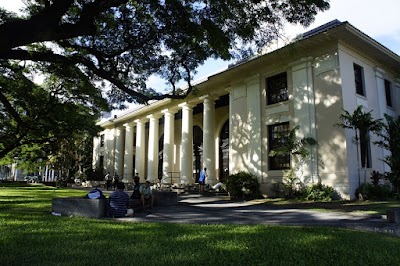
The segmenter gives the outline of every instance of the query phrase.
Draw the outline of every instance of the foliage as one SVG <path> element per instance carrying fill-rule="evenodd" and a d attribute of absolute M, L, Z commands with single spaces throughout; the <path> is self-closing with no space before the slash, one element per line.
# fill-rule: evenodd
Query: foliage
<path fill-rule="evenodd" d="M 232 199 L 241 200 L 250 200 L 260 198 L 261 194 L 259 190 L 259 185 L 257 177 L 255 175 L 245 172 L 240 172 L 229 176 L 225 183 L 226 189 Z"/>
<path fill-rule="evenodd" d="M 357 198 L 360 194 L 362 198 L 362 200 L 387 200 L 387 199 L 392 197 L 391 189 L 390 186 L 386 185 L 374 185 L 370 183 L 364 183 L 355 191 Z"/>
<path fill-rule="evenodd" d="M 381 234 L 327 227 L 244 225 L 227 225 L 215 224 L 211 225 L 133 222 L 122 222 L 108 219 L 102 220 L 51 216 L 51 198 L 56 197 L 83 197 L 88 191 L 65 189 L 57 189 L 41 186 L 31 186 L 23 188 L 0 188 L 0 233 L 2 241 L 0 241 L 0 258 L 3 265 L 39 265 L 58 265 L 92 265 L 100 260 L 104 264 L 111 264 L 131 265 L 134 257 L 135 264 L 152 265 L 317 265 L 379 265 L 383 262 L 388 265 L 400 265 L 399 253 L 400 239 Z"/>
<path fill-rule="evenodd" d="M 397 196 L 400 197 L 400 133 L 400 116 L 394 118 L 386 114 L 385 115 L 386 123 L 383 124 L 383 128 L 379 135 L 382 139 L 375 144 L 391 152 L 391 154 L 385 157 L 384 161 L 391 169 L 391 173 L 385 173 L 385 176 L 389 179 L 391 183 L 397 191 Z"/>
<path fill-rule="evenodd" d="M 301 139 L 297 139 L 297 132 L 300 126 L 296 126 L 292 129 L 291 129 L 288 135 L 282 133 L 277 136 L 280 140 L 281 145 L 275 149 L 271 150 L 269 154 L 270 157 L 278 156 L 282 156 L 290 154 L 294 160 L 294 167 L 286 171 L 286 175 L 283 179 L 284 193 L 286 198 L 294 198 L 300 196 L 302 192 L 303 184 L 300 178 L 296 176 L 296 172 L 303 166 L 310 157 L 310 147 L 316 145 L 317 143 L 315 139 L 311 137 L 305 137 Z"/>
<path fill-rule="evenodd" d="M 56 141 L 75 131 L 94 129 L 94 123 L 99 111 L 110 110 L 105 101 L 106 97 L 113 108 L 124 108 L 127 101 L 146 105 L 150 100 L 158 100 L 166 98 L 184 98 L 197 89 L 190 83 L 197 67 L 209 58 L 229 59 L 248 55 L 255 52 L 268 42 L 278 37 L 280 28 L 285 21 L 309 26 L 316 14 L 329 8 L 329 0 L 291 1 L 278 1 L 230 0 L 213 1 L 197 0 L 182 1 L 78 0 L 27 0 L 20 16 L 0 8 L 0 127 L 6 131 L 0 134 L 0 158 L 17 147 L 34 143 L 42 144 Z M 146 81 L 153 75 L 161 77 L 170 85 L 165 88 L 147 88 Z M 187 83 L 187 90 L 176 88 L 179 81 Z M 33 79 L 39 76 L 45 79 L 44 84 L 36 84 Z"/>
<path fill-rule="evenodd" d="M 312 185 L 308 187 L 303 191 L 303 195 L 302 195 L 305 200 L 312 201 L 330 201 L 333 199 L 334 195 L 334 190 L 331 186 L 323 185 L 322 183 L 318 183 Z"/>
<path fill-rule="evenodd" d="M 0 126 L 2 130 L 0 134 L 0 159 L 7 155 L 11 157 L 24 157 L 28 159 L 33 155 L 32 150 L 37 154 L 33 157 L 41 158 L 45 152 L 50 149 L 62 139 L 71 138 L 75 134 L 85 134 L 95 135 L 100 129 L 96 122 L 101 111 L 106 110 L 107 102 L 99 96 L 96 91 L 87 91 L 90 81 L 84 82 L 78 78 L 67 81 L 56 77 L 58 69 L 54 71 L 50 77 L 45 80 L 45 85 L 39 86 L 35 84 L 25 76 L 27 71 L 19 68 L 16 63 L 5 64 L 0 62 Z M 74 95 L 76 90 L 81 90 L 82 95 Z"/>
<path fill-rule="evenodd" d="M 301 196 L 304 185 L 302 181 L 295 175 L 294 169 L 290 169 L 287 173 L 287 174 L 283 179 L 283 180 L 282 184 L 284 188 L 283 192 L 285 198 L 296 198 L 300 196 Z"/>
<path fill-rule="evenodd" d="M 104 180 L 104 176 L 103 171 L 102 169 L 98 169 L 92 170 L 93 169 L 88 169 L 85 171 L 85 175 L 87 180 L 98 181 L 102 181 Z"/>
<path fill-rule="evenodd" d="M 386 177 L 378 171 L 372 171 L 370 177 L 372 182 L 370 183 L 363 183 L 356 191 L 356 197 L 361 197 L 362 200 L 385 200 L 389 198 L 393 197 L 393 195 L 392 190 L 390 186 L 386 184 L 381 184 L 381 181 Z"/>
<path fill-rule="evenodd" d="M 341 123 L 335 125 L 347 129 L 351 129 L 355 131 L 355 138 L 357 147 L 357 151 L 358 171 L 359 184 L 361 184 L 360 165 L 367 167 L 367 155 L 368 157 L 367 149 L 369 141 L 369 131 L 378 135 L 381 130 L 383 125 L 381 119 L 374 120 L 372 116 L 372 111 L 368 112 L 363 111 L 364 106 L 359 105 L 352 114 L 345 110 L 343 112 L 340 116 Z M 364 153 L 364 157 L 360 159 L 359 148 L 360 143 L 360 149 L 365 151 Z"/>

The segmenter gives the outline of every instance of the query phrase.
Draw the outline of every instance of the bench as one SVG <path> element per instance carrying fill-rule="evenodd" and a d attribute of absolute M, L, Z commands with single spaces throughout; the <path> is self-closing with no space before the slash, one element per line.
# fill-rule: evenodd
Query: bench
<path fill-rule="evenodd" d="M 400 224 L 400 208 L 394 208 L 387 211 L 387 219 L 389 223 L 391 223 Z"/>
<path fill-rule="evenodd" d="M 164 207 L 176 205 L 178 202 L 178 194 L 177 192 L 165 191 L 161 191 L 153 190 L 154 204 L 155 207 Z M 131 206 L 136 210 L 140 210 L 141 208 L 141 204 L 140 199 L 130 199 Z"/>
<path fill-rule="evenodd" d="M 91 199 L 80 197 L 71 197 L 67 198 L 52 198 L 52 212 L 67 216 L 75 216 L 93 218 L 101 218 L 107 215 L 108 199 Z M 154 202 L 154 206 L 158 207 L 171 206 L 178 204 L 178 196 L 177 192 L 165 191 L 159 191 L 153 190 Z M 136 206 L 135 209 L 140 207 L 140 200 L 130 200 Z"/>
<path fill-rule="evenodd" d="M 106 216 L 107 212 L 108 199 L 95 199 L 81 198 L 76 197 L 72 198 L 52 198 L 52 212 L 67 216 L 71 216 L 71 215 L 75 216 L 93 218 L 100 218 Z"/>
<path fill-rule="evenodd" d="M 178 194 L 177 192 L 167 191 L 162 191 L 154 190 L 152 191 L 154 198 L 154 206 L 158 206 L 156 207 L 163 206 L 170 206 L 177 205 L 178 201 Z"/>

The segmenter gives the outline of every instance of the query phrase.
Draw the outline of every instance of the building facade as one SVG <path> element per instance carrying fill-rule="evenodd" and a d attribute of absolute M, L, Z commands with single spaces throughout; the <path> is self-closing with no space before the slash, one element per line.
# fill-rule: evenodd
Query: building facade
<path fill-rule="evenodd" d="M 362 159 L 358 160 L 358 144 L 354 140 L 354 132 L 337 126 L 341 122 L 339 118 L 345 109 L 351 113 L 361 104 L 366 111 L 371 111 L 374 119 L 382 118 L 385 113 L 394 116 L 400 115 L 400 57 L 346 22 L 333 21 L 300 36 L 292 43 L 279 49 L 233 66 L 196 84 L 197 93 L 182 100 L 167 99 L 130 111 L 101 123 L 104 130 L 94 140 L 93 167 L 123 177 L 123 181 L 130 182 L 135 173 L 154 182 L 188 184 L 195 183 L 202 168 L 207 166 L 209 178 L 206 183 L 211 184 L 224 180 L 231 174 L 244 171 L 257 175 L 263 194 L 271 195 L 274 184 L 282 181 L 288 168 L 293 167 L 295 162 L 289 157 L 268 157 L 269 152 L 278 144 L 277 135 L 288 133 L 294 126 L 299 126 L 298 137 L 311 137 L 317 140 L 318 145 L 311 147 L 311 157 L 296 174 L 306 183 L 321 183 L 334 187 L 342 198 L 353 198 L 360 181 L 360 175 L 369 180 L 369 172 L 373 170 L 383 172 L 388 170 L 382 159 L 389 152 L 372 144 L 377 137 L 371 134 L 370 145 L 360 152 Z"/>

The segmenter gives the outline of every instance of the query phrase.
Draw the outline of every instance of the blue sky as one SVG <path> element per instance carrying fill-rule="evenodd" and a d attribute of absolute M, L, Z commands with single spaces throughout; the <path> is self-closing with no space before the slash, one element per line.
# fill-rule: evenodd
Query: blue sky
<path fill-rule="evenodd" d="M 376 40 L 400 56 L 400 21 L 399 17 L 400 5 L 400 0 L 330 0 L 331 7 L 328 11 L 318 14 L 313 24 L 306 28 L 299 26 L 287 25 L 284 33 L 288 38 L 293 37 L 299 33 L 303 32 L 321 25 L 334 19 L 342 21 L 347 21 L 354 26 L 363 32 Z M 215 73 L 223 70 L 228 66 L 229 62 L 225 62 L 221 60 L 217 60 L 209 59 L 204 65 L 200 67 L 194 79 L 204 78 Z M 17 11 L 24 3 L 20 0 L 0 0 L 0 6 L 10 10 Z M 154 88 L 165 87 L 164 82 L 154 76 L 149 80 L 148 85 Z"/>

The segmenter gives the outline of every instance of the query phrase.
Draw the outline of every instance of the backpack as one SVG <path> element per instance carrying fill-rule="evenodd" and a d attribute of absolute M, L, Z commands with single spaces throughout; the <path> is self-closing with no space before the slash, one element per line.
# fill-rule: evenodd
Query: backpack
<path fill-rule="evenodd" d="M 98 199 L 105 198 L 105 197 L 103 193 L 100 189 L 96 188 L 92 189 L 85 197 L 85 198 L 94 199 Z"/>

